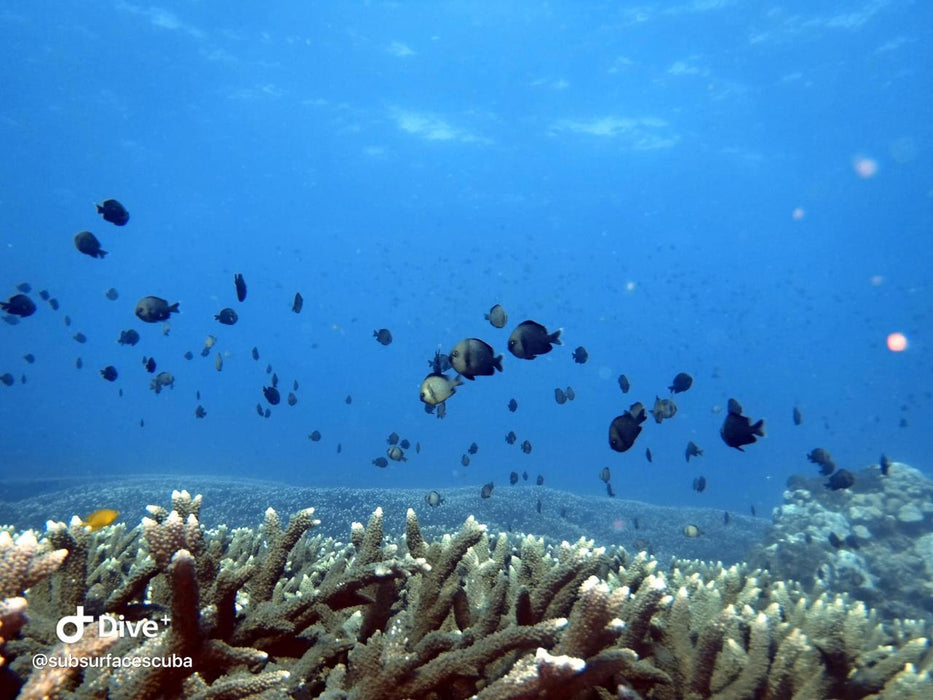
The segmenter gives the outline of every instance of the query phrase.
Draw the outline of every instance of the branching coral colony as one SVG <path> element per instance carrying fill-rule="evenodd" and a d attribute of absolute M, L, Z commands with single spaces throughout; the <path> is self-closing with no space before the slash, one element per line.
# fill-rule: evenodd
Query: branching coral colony
<path fill-rule="evenodd" d="M 304 698 L 585 698 L 933 698 L 932 657 L 923 622 L 901 621 L 884 626 L 861 604 L 827 594 L 807 598 L 796 585 L 772 579 L 761 570 L 681 561 L 665 569 L 649 556 L 599 548 L 584 540 L 552 547 L 533 537 L 493 536 L 470 517 L 458 531 L 430 544 L 424 540 L 414 511 L 408 511 L 405 540 L 393 544 L 384 536 L 382 509 L 374 511 L 367 526 L 353 524 L 349 545 L 314 535 L 313 508 L 297 512 L 285 526 L 270 508 L 260 529 L 203 529 L 198 520 L 201 498 L 175 491 L 171 511 L 153 506 L 135 529 L 116 524 L 92 533 L 76 519 L 69 524 L 49 522 L 41 542 L 34 532 L 0 533 L 0 697 L 199 698 L 289 697 Z M 60 642 L 55 626 L 80 607 L 90 619 L 78 641 Z M 102 634 L 99 619 L 107 613 L 124 622 L 124 635 Z M 86 662 L 33 667 L 35 655 Z M 109 655 L 110 665 L 90 663 Z M 185 663 L 153 662 L 177 657 Z"/>

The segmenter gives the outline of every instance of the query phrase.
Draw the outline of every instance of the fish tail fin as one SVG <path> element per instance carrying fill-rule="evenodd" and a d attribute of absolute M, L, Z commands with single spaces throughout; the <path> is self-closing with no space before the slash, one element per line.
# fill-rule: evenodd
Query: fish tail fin
<path fill-rule="evenodd" d="M 558 345 L 562 345 L 561 336 L 563 328 L 560 328 L 548 335 L 548 341 L 552 344 Z"/>
<path fill-rule="evenodd" d="M 181 302 L 175 302 L 175 303 L 171 305 L 168 307 L 168 311 L 173 313 L 178 312 L 179 312 L 179 303 Z"/>
<path fill-rule="evenodd" d="M 103 213 L 104 209 L 103 208 L 100 204 L 95 204 L 97 212 L 98 213 Z"/>
<path fill-rule="evenodd" d="M 502 361 L 504 356 L 501 354 L 494 358 L 492 363 L 495 369 L 501 372 L 503 371 Z"/>
<path fill-rule="evenodd" d="M 453 379 L 452 384 L 454 387 L 463 385 L 462 378 L 459 374 Z"/>
<path fill-rule="evenodd" d="M 755 423 L 752 427 L 752 432 L 758 436 L 765 437 L 764 423 L 764 419 L 761 419 Z"/>
<path fill-rule="evenodd" d="M 109 252 L 101 249 L 98 252 L 98 256 L 96 257 L 103 259 L 108 253 Z"/>

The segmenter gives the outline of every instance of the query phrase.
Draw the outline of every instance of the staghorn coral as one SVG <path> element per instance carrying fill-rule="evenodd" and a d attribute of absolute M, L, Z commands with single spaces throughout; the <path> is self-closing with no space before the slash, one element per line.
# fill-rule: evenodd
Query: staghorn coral
<path fill-rule="evenodd" d="M 0 568 L 0 589 L 24 594 L 30 606 L 26 625 L 23 598 L 0 602 L 0 632 L 9 666 L 24 696 L 152 698 L 170 697 L 421 698 L 706 698 L 921 698 L 933 693 L 933 659 L 924 622 L 898 621 L 885 625 L 865 605 L 825 593 L 809 596 L 799 586 L 750 567 L 683 561 L 664 567 L 647 554 L 600 548 L 586 540 L 552 546 L 530 536 L 491 535 L 471 517 L 454 533 L 427 542 L 413 510 L 407 513 L 404 541 L 387 541 L 379 508 L 365 525 L 353 524 L 348 545 L 309 533 L 316 524 L 311 508 L 297 512 L 284 527 L 275 511 L 267 510 L 261 529 L 204 530 L 198 522 L 200 499 L 175 491 L 172 511 L 153 507 L 135 530 L 113 525 L 93 533 L 50 522 L 49 541 L 74 548 L 64 566 L 62 553 L 50 558 L 32 534 L 0 539 L 8 550 L 18 541 L 46 578 L 38 577 L 21 556 L 0 559 L 17 563 Z M 50 633 L 63 606 L 72 604 L 154 623 L 151 635 L 124 638 L 102 637 L 89 624 L 84 638 L 65 649 Z M 146 660 L 137 667 L 34 672 L 29 661 L 34 653 L 91 657 L 106 651 L 117 658 Z M 187 663 L 159 667 L 148 661 L 187 658 Z"/>

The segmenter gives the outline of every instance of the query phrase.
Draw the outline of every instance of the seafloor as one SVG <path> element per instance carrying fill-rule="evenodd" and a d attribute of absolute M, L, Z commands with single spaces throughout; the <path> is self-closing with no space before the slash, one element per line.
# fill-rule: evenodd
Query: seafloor
<path fill-rule="evenodd" d="M 933 597 L 933 482 L 903 463 L 861 469 L 849 489 L 828 490 L 824 478 L 793 478 L 770 520 L 701 509 L 669 508 L 617 499 L 582 497 L 541 487 L 498 488 L 490 499 L 480 499 L 477 488 L 446 491 L 441 507 L 428 507 L 422 491 L 300 488 L 264 482 L 170 475 L 90 483 L 77 480 L 7 482 L 0 509 L 0 585 L 0 698 L 324 698 L 330 700 L 557 698 L 588 700 L 611 698 L 883 698 L 913 700 L 933 698 L 931 631 Z M 78 518 L 104 506 L 122 511 L 117 521 L 93 531 Z M 60 620 L 79 611 L 88 616 L 74 638 L 62 639 Z M 105 634 L 100 619 L 124 620 L 122 635 Z"/>

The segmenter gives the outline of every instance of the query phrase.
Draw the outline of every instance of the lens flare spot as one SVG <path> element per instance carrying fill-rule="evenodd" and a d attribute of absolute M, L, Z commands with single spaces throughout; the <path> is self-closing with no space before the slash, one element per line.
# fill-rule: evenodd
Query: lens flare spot
<path fill-rule="evenodd" d="M 892 332 L 887 337 L 887 346 L 890 351 L 895 352 L 902 352 L 908 348 L 908 341 L 905 335 L 900 332 Z"/>
<path fill-rule="evenodd" d="M 856 174 L 863 179 L 869 179 L 875 176 L 878 171 L 878 165 L 877 161 L 871 158 L 863 156 L 855 156 L 852 161 L 852 166 Z"/>
<path fill-rule="evenodd" d="M 805 210 L 801 207 L 796 207 L 792 212 L 792 219 L 796 221 L 802 220 L 805 216 Z"/>

